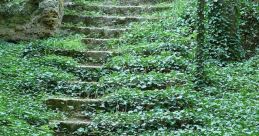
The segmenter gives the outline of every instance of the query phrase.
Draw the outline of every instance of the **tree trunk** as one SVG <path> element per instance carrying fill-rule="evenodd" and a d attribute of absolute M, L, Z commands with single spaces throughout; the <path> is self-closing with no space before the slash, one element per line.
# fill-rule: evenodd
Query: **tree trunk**
<path fill-rule="evenodd" d="M 219 0 L 217 1 L 211 1 L 209 5 L 209 32 L 208 30 L 209 36 L 209 42 L 210 44 L 209 51 L 212 58 L 222 61 L 226 61 L 239 60 L 242 58 L 243 53 L 244 53 L 240 42 L 239 25 L 239 0 Z"/>
<path fill-rule="evenodd" d="M 198 0 L 198 28 L 197 43 L 196 60 L 197 67 L 196 70 L 196 83 L 195 89 L 198 91 L 202 90 L 206 83 L 205 79 L 204 64 L 204 58 L 205 60 L 204 53 L 204 48 L 205 42 L 204 44 L 205 36 L 205 31 L 204 18 L 205 0 Z"/>

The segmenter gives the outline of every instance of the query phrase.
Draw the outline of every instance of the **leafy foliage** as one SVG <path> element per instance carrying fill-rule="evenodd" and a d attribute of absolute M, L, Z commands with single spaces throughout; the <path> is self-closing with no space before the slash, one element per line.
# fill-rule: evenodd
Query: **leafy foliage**
<path fill-rule="evenodd" d="M 239 19 L 239 2 L 235 0 L 229 0 L 227 1 L 220 0 L 216 1 L 208 2 L 208 20 L 209 32 L 208 30 L 209 35 L 208 39 L 210 44 L 209 53 L 213 58 L 223 61 L 232 60 L 239 60 L 242 58 L 243 50 L 242 50 L 239 37 L 240 37 L 238 32 L 239 22 L 238 17 Z"/>
<path fill-rule="evenodd" d="M 24 96 L 15 94 L 18 90 L 11 89 L 7 84 L 5 88 L 5 84 L 0 83 L 1 88 L 0 101 L 1 105 L 0 106 L 0 134 L 4 136 L 12 135 L 17 136 L 32 134 L 50 135 L 52 132 L 48 127 L 47 125 L 50 119 L 56 116 L 53 112 L 49 112 L 46 108 L 46 107 L 42 105 L 42 96 L 39 96 L 35 97 L 31 95 Z"/>
<path fill-rule="evenodd" d="M 117 57 L 113 57 L 111 61 L 108 62 L 105 66 L 112 69 L 117 70 L 127 71 L 127 70 L 131 71 L 142 72 L 159 71 L 164 72 L 169 72 L 174 69 L 179 70 L 186 70 L 188 66 L 189 62 L 181 56 L 177 56 L 176 54 L 173 54 L 165 52 L 163 53 L 160 54 L 162 55 L 157 55 L 145 57 L 140 56 L 126 55 Z"/>
<path fill-rule="evenodd" d="M 258 3 L 255 2 L 253 3 L 245 0 L 241 2 L 240 15 L 240 28 L 241 42 L 246 52 L 245 56 L 248 58 L 253 56 L 258 53 L 258 48 L 257 50 L 259 38 L 259 30 L 255 28 L 257 28 L 259 27 L 258 8 Z"/>
<path fill-rule="evenodd" d="M 172 128 L 185 128 L 190 124 L 199 123 L 194 121 L 192 121 L 196 118 L 184 110 L 182 111 L 171 112 L 164 110 L 166 111 L 160 110 L 155 111 L 151 112 L 128 113 L 121 113 L 111 114 L 109 113 L 105 114 L 101 114 L 94 119 L 94 123 L 93 123 L 88 127 L 85 129 L 81 129 L 76 133 L 81 134 L 90 134 L 97 135 L 101 134 L 110 135 L 118 135 L 122 134 L 127 135 L 136 135 L 142 132 L 150 130 L 161 130 L 159 131 L 169 130 Z"/>
<path fill-rule="evenodd" d="M 130 111 L 134 112 L 141 111 L 146 111 L 156 109 L 167 109 L 170 111 L 180 110 L 189 107 L 189 108 L 193 106 L 195 102 L 192 99 L 195 97 L 193 96 L 188 95 L 188 92 L 185 92 L 185 89 L 181 89 L 171 88 L 167 90 L 160 90 L 146 91 L 134 89 L 126 88 L 117 91 L 113 93 L 108 95 L 104 98 L 104 102 L 108 104 L 105 106 L 109 108 L 113 107 L 115 111 L 116 110 L 121 111 Z"/>
<path fill-rule="evenodd" d="M 18 46 L 1 41 L 0 49 L 0 74 L 1 78 L 0 85 L 0 134 L 13 135 L 48 135 L 52 133 L 46 125 L 52 117 L 57 119 L 57 115 L 42 105 L 42 100 L 48 95 L 64 95 L 93 98 L 100 98 L 103 102 L 79 108 L 93 121 L 89 126 L 78 129 L 74 135 L 255 135 L 259 134 L 257 125 L 258 89 L 258 55 L 254 55 L 257 42 L 254 38 L 246 38 L 252 36 L 257 37 L 256 23 L 248 24 L 258 21 L 256 6 L 246 1 L 241 1 L 241 18 L 240 37 L 241 43 L 245 43 L 250 51 L 246 51 L 251 57 L 241 62 L 227 62 L 223 63 L 210 59 L 206 60 L 204 71 L 208 80 L 208 85 L 203 92 L 193 91 L 194 86 L 193 79 L 195 79 L 194 72 L 195 66 L 194 61 L 195 51 L 197 47 L 196 39 L 196 23 L 197 19 L 195 2 L 189 2 L 185 0 L 177 0 L 172 5 L 172 10 L 161 13 L 171 17 L 155 22 L 144 22 L 140 24 L 132 24 L 132 30 L 126 33 L 121 42 L 111 43 L 112 47 L 117 47 L 118 51 L 117 56 L 112 56 L 105 65 L 103 69 L 93 70 L 78 68 L 79 62 L 90 62 L 89 60 L 81 61 L 81 57 L 73 56 L 86 48 L 80 43 L 81 36 L 73 36 L 41 40 L 30 43 L 23 43 Z M 74 80 L 92 81 L 97 79 L 97 83 L 73 83 Z M 205 50 L 206 55 L 209 55 L 209 51 Z M 78 0 L 79 4 L 85 1 Z M 210 24 L 206 24 L 208 28 Z"/>
<path fill-rule="evenodd" d="M 106 83 L 104 84 L 110 87 L 125 87 L 138 88 L 144 90 L 160 89 L 164 89 L 171 86 L 182 86 L 188 83 L 188 75 L 184 74 L 185 73 L 177 72 L 174 71 L 169 73 L 163 74 L 165 73 L 150 72 L 146 74 L 139 74 L 119 73 L 113 73 L 109 75 L 102 77 L 101 82 Z"/>
<path fill-rule="evenodd" d="M 55 93 L 54 90 L 59 82 L 64 81 L 76 79 L 77 78 L 73 75 L 65 72 L 60 69 L 60 67 L 66 67 L 70 66 L 75 63 L 68 58 L 55 56 L 50 56 L 31 58 L 23 58 L 22 55 L 23 52 L 26 47 L 26 43 L 24 43 L 17 45 L 12 44 L 1 41 L 0 44 L 1 51 L 0 52 L 0 75 L 1 79 L 0 84 L 0 95 L 1 99 L 0 114 L 0 125 L 1 123 L 0 132 L 1 135 L 25 135 L 32 134 L 45 135 L 49 135 L 53 132 L 48 127 L 49 120 L 52 118 L 57 117 L 57 115 L 47 109 L 43 104 L 44 99 L 47 95 L 46 92 L 51 92 Z"/>

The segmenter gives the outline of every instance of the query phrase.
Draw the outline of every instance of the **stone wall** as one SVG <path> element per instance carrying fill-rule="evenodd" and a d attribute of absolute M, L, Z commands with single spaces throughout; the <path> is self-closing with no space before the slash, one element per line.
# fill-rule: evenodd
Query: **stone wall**
<path fill-rule="evenodd" d="M 56 33 L 62 21 L 64 4 L 63 0 L 22 0 L 22 2 L 14 4 L 6 3 L 0 3 L 0 39 L 15 41 L 24 40 L 29 40 L 47 37 L 51 36 Z"/>

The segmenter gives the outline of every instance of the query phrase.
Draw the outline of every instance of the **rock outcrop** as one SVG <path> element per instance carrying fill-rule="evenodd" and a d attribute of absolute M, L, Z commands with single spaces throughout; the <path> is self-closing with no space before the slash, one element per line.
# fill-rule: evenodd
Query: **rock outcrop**
<path fill-rule="evenodd" d="M 51 36 L 56 33 L 62 21 L 64 4 L 64 0 L 20 0 L 20 2 L 14 3 L 0 3 L 0 39 L 15 41 L 24 40 L 29 40 L 47 37 Z"/>

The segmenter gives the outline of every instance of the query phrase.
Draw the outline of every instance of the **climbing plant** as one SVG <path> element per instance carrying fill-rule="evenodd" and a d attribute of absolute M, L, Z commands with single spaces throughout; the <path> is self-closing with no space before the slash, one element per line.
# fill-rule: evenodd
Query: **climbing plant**
<path fill-rule="evenodd" d="M 205 1 L 199 0 L 197 4 L 197 13 L 198 14 L 194 15 L 195 12 L 190 13 L 185 13 L 189 19 L 187 20 L 195 20 L 197 26 L 192 26 L 197 32 L 197 38 L 196 59 L 195 59 L 197 68 L 196 71 L 196 87 L 201 86 L 206 83 L 205 79 L 206 77 L 204 70 L 204 63 L 210 58 L 221 62 L 234 61 L 238 61 L 244 59 L 244 57 L 248 58 L 255 55 L 259 51 L 257 50 L 258 40 L 258 32 L 257 28 L 259 27 L 258 18 L 258 3 L 245 0 L 223 0 Z"/>
<path fill-rule="evenodd" d="M 242 0 L 241 4 L 240 13 L 240 29 L 241 39 L 241 43 L 245 51 L 245 57 L 248 58 L 254 56 L 256 53 L 256 49 L 259 43 L 259 7 L 259 3 L 247 1 L 248 0 Z"/>
<path fill-rule="evenodd" d="M 209 55 L 213 58 L 217 59 L 221 61 L 239 60 L 243 57 L 244 53 L 240 41 L 240 27 L 239 29 L 240 23 L 240 1 L 238 0 L 215 0 L 213 1 L 209 1 L 208 4 L 208 28 Z"/>
<path fill-rule="evenodd" d="M 205 3 L 206 5 L 205 0 L 199 0 L 198 3 L 198 27 L 197 44 L 198 44 L 196 54 L 196 62 L 197 66 L 196 71 L 196 90 L 201 90 L 204 85 L 205 81 L 204 75 L 205 77 L 204 68 L 204 56 L 205 34 L 205 27 L 204 22 L 205 16 L 204 18 Z"/>

